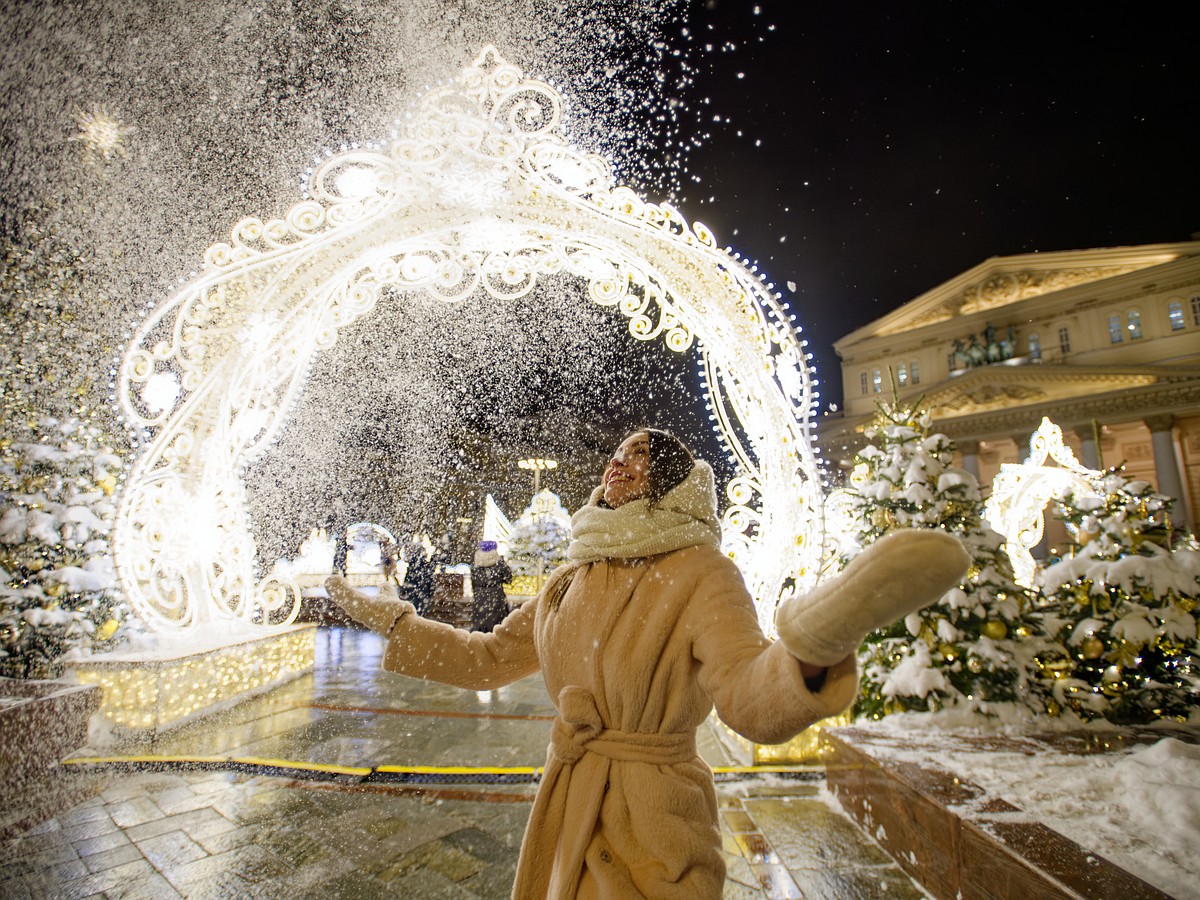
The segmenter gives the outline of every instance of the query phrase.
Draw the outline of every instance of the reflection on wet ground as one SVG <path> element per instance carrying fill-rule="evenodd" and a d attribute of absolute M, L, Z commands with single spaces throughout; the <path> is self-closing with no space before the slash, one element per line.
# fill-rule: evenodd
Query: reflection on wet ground
<path fill-rule="evenodd" d="M 380 672 L 381 639 L 371 634 L 334 627 L 320 631 L 315 672 L 225 713 L 185 727 L 157 740 L 119 748 L 122 756 L 255 758 L 279 765 L 231 767 L 214 762 L 198 768 L 176 760 L 153 771 L 127 764 L 93 771 L 82 766 L 75 779 L 103 779 L 102 790 L 0 845 L 0 897 L 242 898 L 508 897 L 534 787 L 528 780 L 487 784 L 476 772 L 392 783 L 324 772 L 300 779 L 285 763 L 354 767 L 419 766 L 483 769 L 542 765 L 553 709 L 538 675 L 493 692 L 474 693 Z M 723 844 L 729 869 L 725 897 L 920 898 L 925 896 L 879 848 L 828 802 L 820 772 L 802 778 L 743 776 L 718 784 Z M 702 755 L 713 767 L 737 763 L 715 729 L 705 728 L 698 737 Z"/>

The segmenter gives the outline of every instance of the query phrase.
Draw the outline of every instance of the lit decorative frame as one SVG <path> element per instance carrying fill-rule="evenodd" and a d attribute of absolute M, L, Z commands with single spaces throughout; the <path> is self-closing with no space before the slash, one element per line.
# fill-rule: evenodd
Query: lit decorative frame
<path fill-rule="evenodd" d="M 560 132 L 562 98 L 549 84 L 528 79 L 490 46 L 453 81 L 429 91 L 388 142 L 345 147 L 305 174 L 304 199 L 279 220 L 242 219 L 228 242 L 209 247 L 203 270 L 151 313 L 128 346 L 118 373 L 117 394 L 127 423 L 145 449 L 126 483 L 113 537 L 117 570 L 130 599 L 151 624 L 181 626 L 224 617 L 267 624 L 289 622 L 298 610 L 299 592 L 284 576 L 254 577 L 255 546 L 245 505 L 244 472 L 275 440 L 309 377 L 317 354 L 333 345 L 340 330 L 370 311 L 389 289 L 420 290 L 451 304 L 481 289 L 499 302 L 527 294 L 542 275 L 565 273 L 581 277 L 593 302 L 620 310 L 637 340 L 659 339 L 679 353 L 698 343 L 707 399 L 716 429 L 738 470 L 727 489 L 724 548 L 738 563 L 759 603 L 761 621 L 770 631 L 780 587 L 789 575 L 802 585 L 815 581 L 819 554 L 820 472 L 811 417 L 818 398 L 807 351 L 777 291 L 741 255 L 720 247 L 704 224 L 687 222 L 671 205 L 650 203 L 615 181 L 609 160 L 571 147 Z"/>
<path fill-rule="evenodd" d="M 1036 566 L 1030 550 L 1038 544 L 1044 533 L 1044 511 L 1050 500 L 1072 493 L 1082 496 L 1099 496 L 1095 479 L 1102 474 L 1082 466 L 1064 441 L 1061 429 L 1045 417 L 1030 439 L 1030 455 L 1023 464 L 1003 464 L 993 483 L 991 495 L 985 506 L 984 516 L 998 533 L 1004 536 L 1017 583 L 1026 587 L 1032 587 Z"/>

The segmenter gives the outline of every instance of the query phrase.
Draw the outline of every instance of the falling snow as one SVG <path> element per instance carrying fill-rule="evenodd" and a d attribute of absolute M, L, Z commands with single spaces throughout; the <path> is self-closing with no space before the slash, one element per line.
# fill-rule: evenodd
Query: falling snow
<path fill-rule="evenodd" d="M 572 143 L 612 158 L 619 179 L 652 197 L 673 199 L 684 182 L 702 116 L 690 88 L 706 51 L 687 37 L 687 5 L 681 1 L 559 4 L 506 0 L 478 8 L 435 0 L 380 2 L 137 4 L 57 2 L 16 5 L 0 25 L 6 51 L 0 131 L 5 137 L 6 204 L 0 211 L 0 232 L 6 243 L 5 317 L 23 337 L 3 358 L 18 382 L 4 397 L 9 419 L 30 406 L 111 419 L 111 371 L 137 323 L 198 270 L 205 250 L 244 216 L 275 217 L 299 200 L 301 174 L 327 152 L 388 135 L 428 87 L 449 80 L 489 42 L 529 74 L 547 80 L 568 99 L 563 128 Z M 472 297 L 455 308 L 414 296 L 395 296 L 345 333 L 321 361 L 279 445 L 246 475 L 262 568 L 287 553 L 330 511 L 439 532 L 447 527 L 428 503 L 447 470 L 467 472 L 481 445 L 528 450 L 551 437 L 579 439 L 594 454 L 613 440 L 609 431 L 580 436 L 562 423 L 602 416 L 615 432 L 649 421 L 707 439 L 709 428 L 688 406 L 698 391 L 693 364 L 631 340 L 620 316 L 588 306 L 582 283 L 545 282 L 524 301 L 501 304 Z M 148 399 L 168 406 L 179 384 L 148 384 Z M 479 201 L 486 204 L 503 186 L 478 182 Z M 51 386 L 61 381 L 77 388 L 68 400 Z M 248 327 L 237 337 L 249 346 L 259 337 Z"/>

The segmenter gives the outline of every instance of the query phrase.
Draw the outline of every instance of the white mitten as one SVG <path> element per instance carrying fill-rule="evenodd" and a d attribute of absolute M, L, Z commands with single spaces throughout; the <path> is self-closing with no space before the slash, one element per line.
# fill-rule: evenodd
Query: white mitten
<path fill-rule="evenodd" d="M 333 602 L 343 609 L 351 617 L 371 630 L 381 634 L 388 635 L 400 618 L 409 613 L 415 613 L 415 607 L 410 603 L 382 593 L 378 596 L 372 597 L 353 589 L 340 574 L 332 574 L 325 581 L 325 586 Z"/>
<path fill-rule="evenodd" d="M 934 602 L 961 581 L 971 559 L 958 539 L 944 531 L 929 529 L 905 529 L 890 533 L 863 551 L 841 573 L 802 596 L 792 598 L 779 607 L 776 620 L 779 637 L 789 651 L 800 660 L 818 666 L 833 666 L 855 651 L 867 634 Z"/>

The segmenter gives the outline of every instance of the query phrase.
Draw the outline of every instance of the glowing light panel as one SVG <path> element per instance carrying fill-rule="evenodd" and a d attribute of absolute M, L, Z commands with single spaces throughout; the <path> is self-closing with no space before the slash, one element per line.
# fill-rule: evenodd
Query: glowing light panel
<path fill-rule="evenodd" d="M 1023 464 L 1003 464 L 993 483 L 991 495 L 985 506 L 984 516 L 1006 540 L 1006 549 L 1014 568 L 1015 581 L 1025 587 L 1032 587 L 1036 565 L 1030 550 L 1038 544 L 1044 534 L 1044 509 L 1051 499 L 1073 493 L 1079 496 L 1099 496 L 1094 480 L 1102 474 L 1082 466 L 1064 441 L 1061 429 L 1045 417 L 1031 438 L 1029 458 Z"/>

